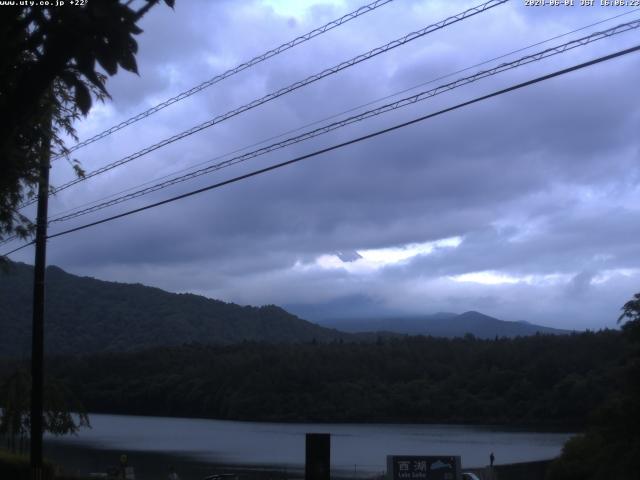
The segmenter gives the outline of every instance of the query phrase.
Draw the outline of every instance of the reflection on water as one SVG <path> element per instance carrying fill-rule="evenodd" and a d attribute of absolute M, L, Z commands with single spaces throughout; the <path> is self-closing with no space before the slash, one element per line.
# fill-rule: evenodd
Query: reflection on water
<path fill-rule="evenodd" d="M 559 455 L 563 443 L 572 435 L 567 433 L 539 433 L 527 431 L 506 431 L 497 428 L 439 425 L 369 424 L 290 424 L 220 421 L 216 420 L 91 414 L 90 418 L 93 429 L 83 430 L 76 437 L 46 438 L 51 446 L 64 444 L 67 450 L 75 446 L 127 452 L 159 452 L 211 463 L 231 465 L 272 465 L 277 467 L 298 468 L 304 464 L 304 435 L 311 432 L 332 434 L 331 449 L 332 469 L 364 472 L 382 472 L 385 468 L 386 454 L 423 455 L 449 454 L 462 456 L 462 464 L 467 467 L 487 465 L 490 451 L 496 454 L 496 463 L 508 463 L 546 459 Z"/>

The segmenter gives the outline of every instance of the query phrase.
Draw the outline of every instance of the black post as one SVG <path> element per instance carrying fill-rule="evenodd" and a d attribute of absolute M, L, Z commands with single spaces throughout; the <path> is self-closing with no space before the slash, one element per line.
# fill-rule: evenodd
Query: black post
<path fill-rule="evenodd" d="M 324 433 L 306 433 L 305 478 L 305 480 L 330 480 L 330 434 Z"/>
<path fill-rule="evenodd" d="M 48 140 L 42 144 L 42 156 L 40 166 L 36 228 L 33 302 L 32 345 L 31 372 L 32 380 L 31 403 L 30 460 L 33 480 L 40 480 L 42 476 L 43 452 L 43 396 L 44 342 L 44 308 L 45 286 L 46 251 L 50 158 L 50 144 Z"/>

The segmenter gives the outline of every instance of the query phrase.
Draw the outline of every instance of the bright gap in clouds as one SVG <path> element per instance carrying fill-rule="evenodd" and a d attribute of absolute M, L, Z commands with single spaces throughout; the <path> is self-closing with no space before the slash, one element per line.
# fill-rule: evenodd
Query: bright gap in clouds
<path fill-rule="evenodd" d="M 497 271 L 489 270 L 485 271 L 473 272 L 447 277 L 457 283 L 475 283 L 485 285 L 515 284 L 520 283 L 529 285 L 548 286 L 553 285 L 566 286 L 581 272 L 569 273 L 560 273 L 540 275 L 533 275 L 517 276 L 511 275 Z M 617 277 L 632 277 L 640 273 L 640 269 L 635 269 L 624 268 L 620 269 L 609 269 L 596 273 L 588 275 L 588 283 L 593 285 L 605 283 Z"/>
<path fill-rule="evenodd" d="M 449 247 L 454 248 L 459 246 L 462 241 L 459 236 L 440 240 L 434 242 L 416 243 L 409 244 L 399 247 L 363 250 L 357 251 L 365 261 L 382 265 L 386 265 L 401 262 L 409 259 L 418 255 L 424 255 L 432 253 L 437 248 L 444 248 Z"/>
<path fill-rule="evenodd" d="M 564 286 L 570 282 L 577 273 L 558 273 L 517 276 L 494 270 L 486 270 L 484 271 L 470 272 L 458 275 L 448 276 L 448 279 L 458 283 L 473 283 L 486 285 L 524 284 L 542 286 Z"/>
<path fill-rule="evenodd" d="M 272 9 L 278 15 L 285 17 L 293 17 L 299 20 L 303 19 L 307 14 L 310 7 L 317 6 L 318 2 L 309 0 L 262 0 L 262 4 Z M 327 5 L 344 6 L 344 0 L 324 0 L 323 4 Z"/>
<path fill-rule="evenodd" d="M 303 265 L 298 263 L 293 267 L 299 270 L 320 269 L 328 270 L 335 269 L 344 269 L 350 273 L 361 274 L 369 273 L 386 266 L 403 263 L 417 256 L 431 254 L 437 249 L 458 247 L 462 241 L 461 237 L 452 237 L 431 242 L 413 243 L 401 246 L 376 249 L 368 249 L 351 252 L 348 256 L 355 259 L 351 261 L 343 261 L 340 256 L 345 257 L 344 253 L 320 255 L 313 264 Z"/>
<path fill-rule="evenodd" d="M 492 271 L 483 271 L 479 272 L 474 272 L 448 277 L 455 282 L 469 282 L 487 285 L 510 284 L 518 283 L 526 279 L 522 279 L 498 272 Z"/>

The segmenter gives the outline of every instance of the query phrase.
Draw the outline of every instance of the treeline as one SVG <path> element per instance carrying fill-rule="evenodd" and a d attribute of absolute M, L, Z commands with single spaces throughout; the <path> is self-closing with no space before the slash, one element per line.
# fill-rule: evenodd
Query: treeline
<path fill-rule="evenodd" d="M 625 345 L 625 364 L 619 372 L 618 381 L 611 387 L 605 400 L 590 416 L 590 420 L 584 433 L 573 437 L 565 443 L 561 456 L 552 465 L 546 477 L 547 480 L 626 480 L 630 478 L 637 478 L 640 471 L 640 293 L 636 293 L 622 308 L 623 313 L 620 318 L 623 323 L 621 335 Z"/>
<path fill-rule="evenodd" d="M 273 421 L 382 422 L 425 422 L 528 425 L 569 428 L 583 428 L 589 415 L 618 384 L 629 346 L 617 330 L 561 336 L 542 335 L 512 339 L 479 340 L 469 336 L 459 339 L 416 337 L 380 341 L 373 344 L 351 343 L 275 345 L 247 343 L 222 347 L 194 345 L 153 349 L 134 353 L 106 354 L 82 357 L 58 357 L 47 360 L 48 372 L 66 384 L 79 398 L 90 412 Z M 13 368 L 4 363 L 5 372 Z"/>

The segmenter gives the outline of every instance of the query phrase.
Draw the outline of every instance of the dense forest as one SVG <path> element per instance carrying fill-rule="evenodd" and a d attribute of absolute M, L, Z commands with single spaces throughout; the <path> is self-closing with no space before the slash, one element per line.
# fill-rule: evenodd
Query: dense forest
<path fill-rule="evenodd" d="M 471 336 L 457 339 L 418 337 L 383 339 L 376 343 L 317 343 L 278 345 L 247 343 L 229 346 L 186 345 L 126 353 L 110 353 L 81 357 L 57 357 L 47 360 L 48 372 L 66 384 L 91 412 L 200 417 L 227 419 L 287 421 L 368 421 L 468 423 L 528 425 L 576 429 L 584 427 L 589 415 L 615 387 L 625 363 L 628 346 L 618 330 L 560 336 L 542 335 L 512 339 L 479 340 Z M 16 365 L 9 360 L 2 362 L 2 374 L 12 371 Z"/>
<path fill-rule="evenodd" d="M 72 275 L 52 266 L 47 268 L 47 292 L 46 299 L 47 327 L 45 349 L 50 354 L 88 354 L 107 351 L 125 351 L 195 342 L 218 344 L 227 344 L 250 340 L 270 342 L 325 341 L 349 339 L 350 335 L 316 325 L 301 319 L 276 306 L 252 307 L 219 301 L 192 294 L 177 294 L 138 284 L 125 284 Z M 19 263 L 10 263 L 8 271 L 0 271 L 0 353 L 7 356 L 28 356 L 31 348 L 31 303 L 33 284 L 33 267 Z"/>

